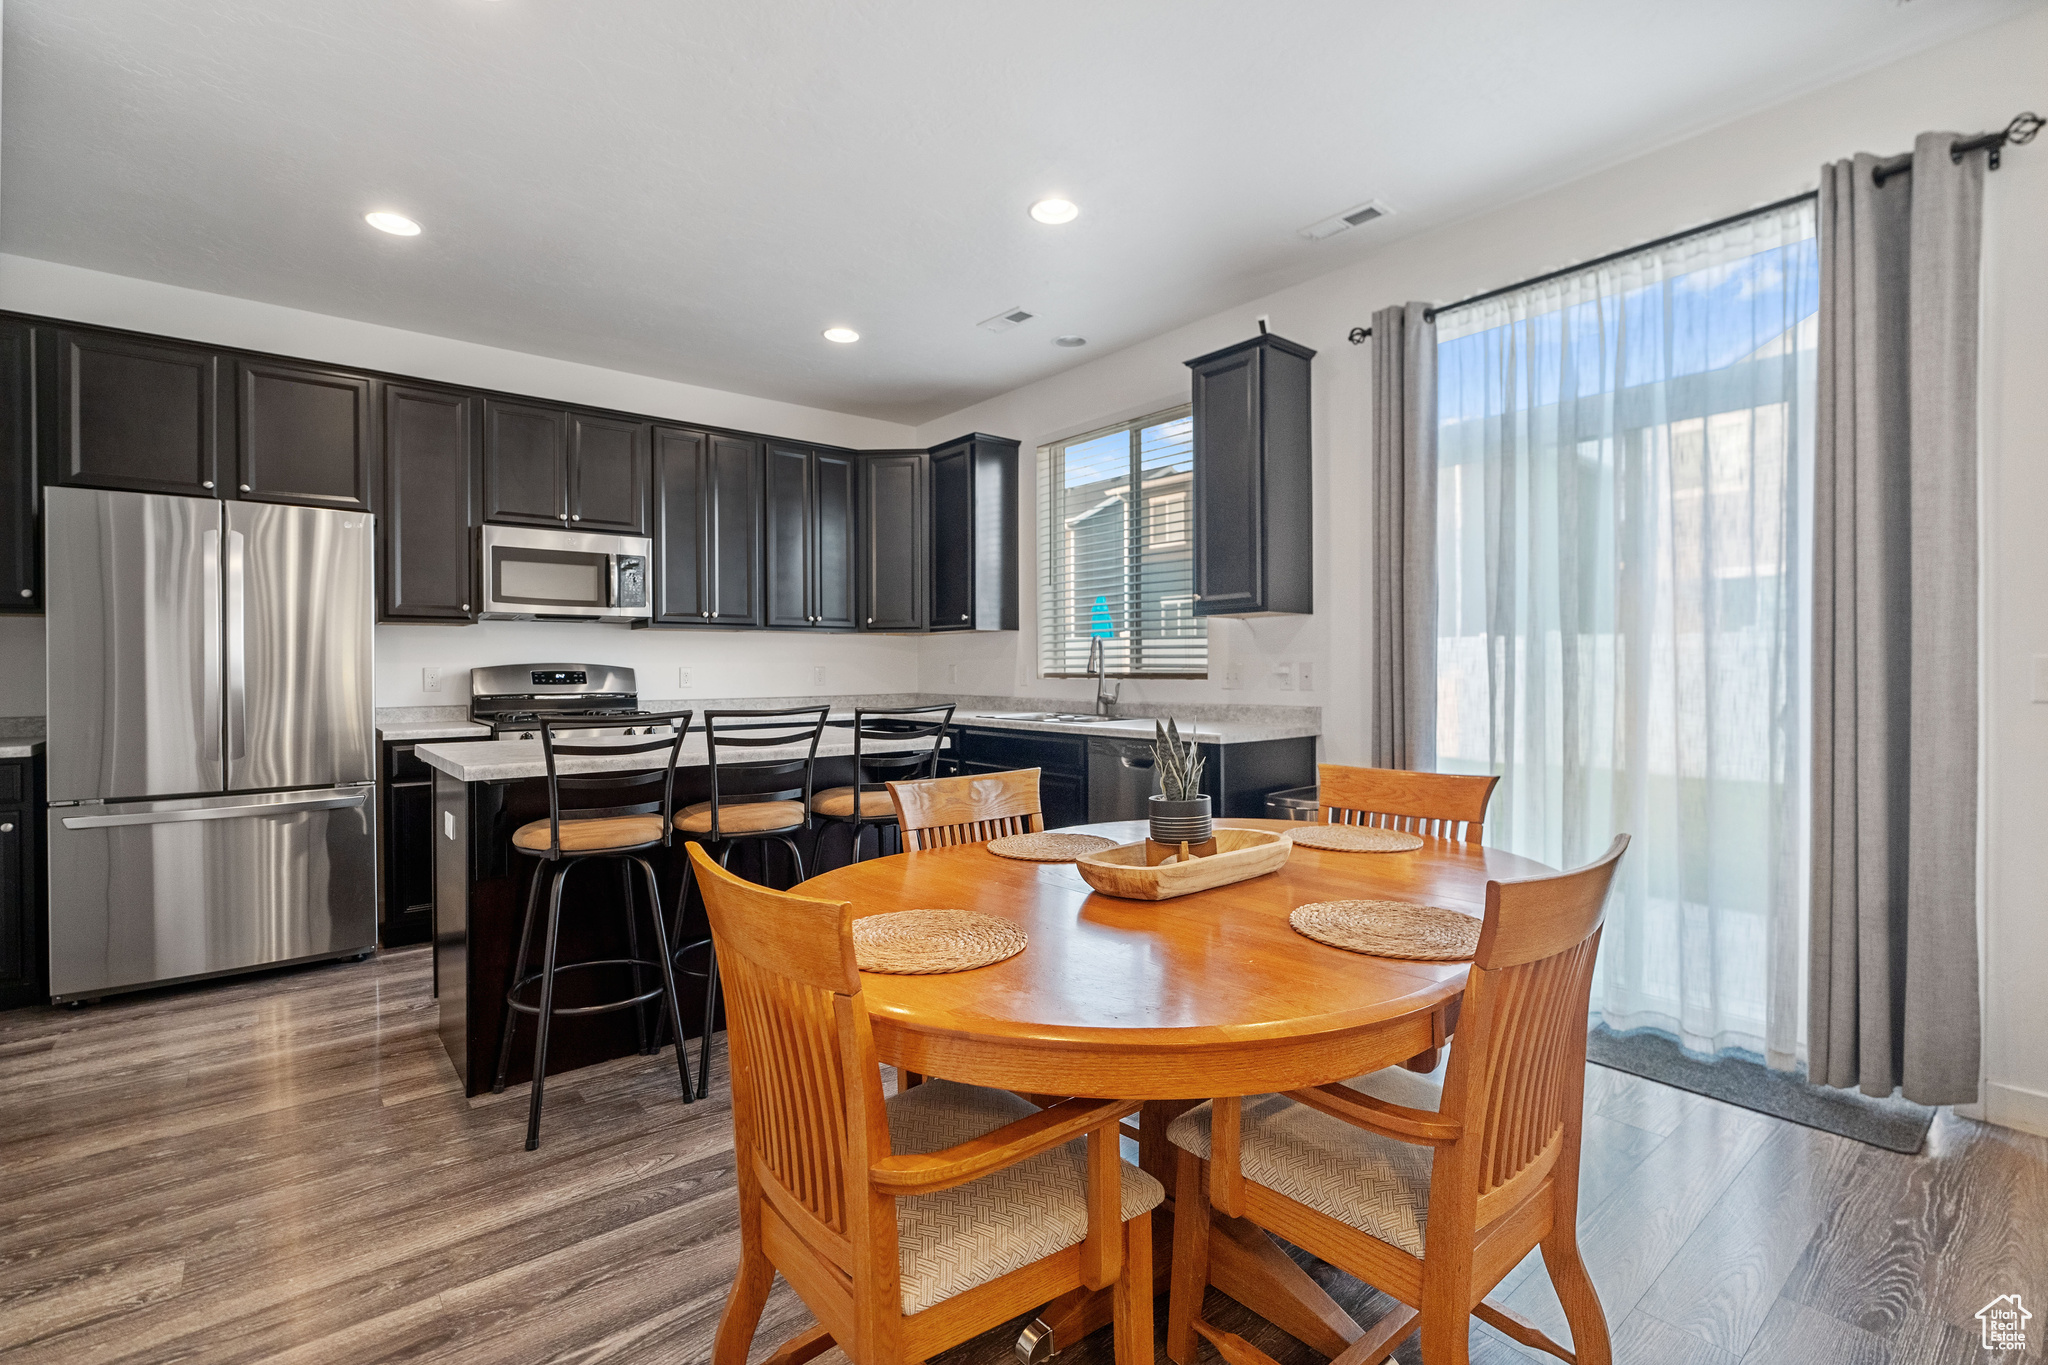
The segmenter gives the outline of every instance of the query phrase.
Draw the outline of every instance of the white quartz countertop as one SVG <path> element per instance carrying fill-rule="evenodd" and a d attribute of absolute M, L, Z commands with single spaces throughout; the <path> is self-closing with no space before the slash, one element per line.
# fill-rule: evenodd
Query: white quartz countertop
<path fill-rule="evenodd" d="M 30 739 L 0 739 L 0 759 L 28 758 L 43 754 L 45 745 L 43 741 Z"/>
<path fill-rule="evenodd" d="M 442 739 L 486 738 L 490 733 L 488 727 L 468 721 L 417 721 L 379 725 L 379 738 L 391 742 L 403 742 Z"/>
<path fill-rule="evenodd" d="M 544 776 L 546 769 L 541 742 L 537 739 L 420 744 L 414 754 L 430 766 L 463 782 L 505 781 Z M 610 757 L 594 755 L 561 755 L 556 770 L 566 774 L 657 768 L 662 760 L 659 749 Z M 809 745 L 800 743 L 733 750 L 733 761 L 758 762 L 804 757 Z M 708 750 L 702 734 L 693 732 L 685 738 L 679 759 L 680 767 L 709 767 Z M 851 733 L 828 730 L 818 743 L 817 757 L 845 756 L 853 753 Z M 870 741 L 863 746 L 863 752 L 876 753 L 927 749 L 929 740 L 893 745 Z M 623 737 L 610 741 L 621 745 L 645 739 L 637 736 L 630 740 Z M 603 744 L 603 738 L 578 743 Z"/>

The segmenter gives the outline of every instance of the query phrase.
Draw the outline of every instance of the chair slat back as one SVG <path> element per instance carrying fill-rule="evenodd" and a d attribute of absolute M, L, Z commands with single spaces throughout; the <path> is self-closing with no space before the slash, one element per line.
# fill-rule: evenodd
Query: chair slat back
<path fill-rule="evenodd" d="M 817 1222 L 839 1236 L 854 1236 L 866 1187 L 865 1172 L 878 1124 L 886 1156 L 886 1123 L 877 1065 L 857 1065 L 865 1014 L 850 933 L 851 905 L 773 891 L 729 874 L 695 842 L 689 846 L 696 881 L 705 899 L 725 994 L 739 1161 L 755 1159 Z"/>
<path fill-rule="evenodd" d="M 1324 764 L 1318 766 L 1320 814 L 1325 823 L 1390 828 L 1428 837 L 1443 837 L 1476 845 L 1481 842 L 1486 809 L 1499 778 L 1495 776 L 1466 776 Z"/>
<path fill-rule="evenodd" d="M 955 707 L 949 704 L 924 707 L 856 709 L 852 726 L 854 735 L 855 786 L 862 791 L 881 791 L 887 781 L 928 779 L 936 775 L 938 760 Z M 930 747 L 906 752 L 899 747 L 929 739 Z M 889 745 L 882 753 L 868 752 L 869 742 Z"/>
<path fill-rule="evenodd" d="M 1558 876 L 1489 883 L 1484 925 L 1467 988 L 1445 1090 L 1448 1109 L 1454 1095 L 1470 1141 L 1479 1142 L 1472 1164 L 1479 1198 L 1507 1184 L 1563 1136 L 1575 1141 L 1579 1129 L 1590 988 L 1609 889 L 1630 838 L 1621 834 L 1597 862 Z"/>
<path fill-rule="evenodd" d="M 710 768 L 711 802 L 711 835 L 715 840 L 721 836 L 719 815 L 721 807 L 771 801 L 799 801 L 808 809 L 813 792 L 816 753 L 830 710 L 825 706 L 812 707 L 706 711 L 703 717 Z M 804 755 L 750 760 L 743 756 L 748 750 L 801 747 Z M 740 757 L 726 756 L 737 750 Z"/>
<path fill-rule="evenodd" d="M 886 784 L 896 810 L 905 850 L 913 851 L 980 842 L 1011 834 L 1043 831 L 1044 827 L 1039 791 L 1039 768 Z"/>
<path fill-rule="evenodd" d="M 638 736 L 581 739 L 557 737 L 556 729 L 575 731 L 593 728 L 591 718 L 542 719 L 539 723 L 549 801 L 550 844 L 547 856 L 554 859 L 560 855 L 560 826 L 564 820 L 592 819 L 639 815 L 660 815 L 666 844 L 674 812 L 674 774 L 693 711 L 683 710 L 634 717 L 634 726 L 658 727 L 654 733 Z M 562 775 L 556 763 L 562 757 L 616 757 L 620 755 L 661 753 L 662 761 L 631 769 L 590 774 Z M 562 792 L 604 792 L 622 795 L 637 788 L 641 796 L 605 806 L 576 805 L 563 809 Z"/>

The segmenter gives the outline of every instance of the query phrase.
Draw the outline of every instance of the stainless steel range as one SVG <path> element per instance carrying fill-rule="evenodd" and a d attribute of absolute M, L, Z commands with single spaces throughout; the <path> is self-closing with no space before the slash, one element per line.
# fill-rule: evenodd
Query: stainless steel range
<path fill-rule="evenodd" d="M 634 669 L 581 663 L 546 663 L 472 669 L 470 719 L 491 728 L 493 740 L 538 740 L 541 719 L 588 718 L 590 727 L 555 733 L 583 737 L 654 732 L 655 726 L 635 726 L 634 719 L 650 714 L 640 707 Z"/>

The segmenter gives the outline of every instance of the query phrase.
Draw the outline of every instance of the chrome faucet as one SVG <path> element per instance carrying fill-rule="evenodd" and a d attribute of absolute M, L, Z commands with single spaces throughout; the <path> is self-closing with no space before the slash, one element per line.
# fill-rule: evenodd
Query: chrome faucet
<path fill-rule="evenodd" d="M 1086 673 L 1097 681 L 1095 715 L 1108 718 L 1120 695 L 1120 683 L 1106 691 L 1106 665 L 1102 636 L 1093 636 L 1091 642 Z"/>

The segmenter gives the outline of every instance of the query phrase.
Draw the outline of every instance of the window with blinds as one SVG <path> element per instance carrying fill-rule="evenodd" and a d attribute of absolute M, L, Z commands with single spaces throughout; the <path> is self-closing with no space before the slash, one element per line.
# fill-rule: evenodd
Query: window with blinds
<path fill-rule="evenodd" d="M 1102 639 L 1106 671 L 1113 676 L 1207 677 L 1207 624 L 1193 612 L 1192 420 L 1184 407 L 1042 447 L 1039 452 L 1040 672 L 1049 677 L 1082 676 L 1086 671 L 1092 640 Z"/>

